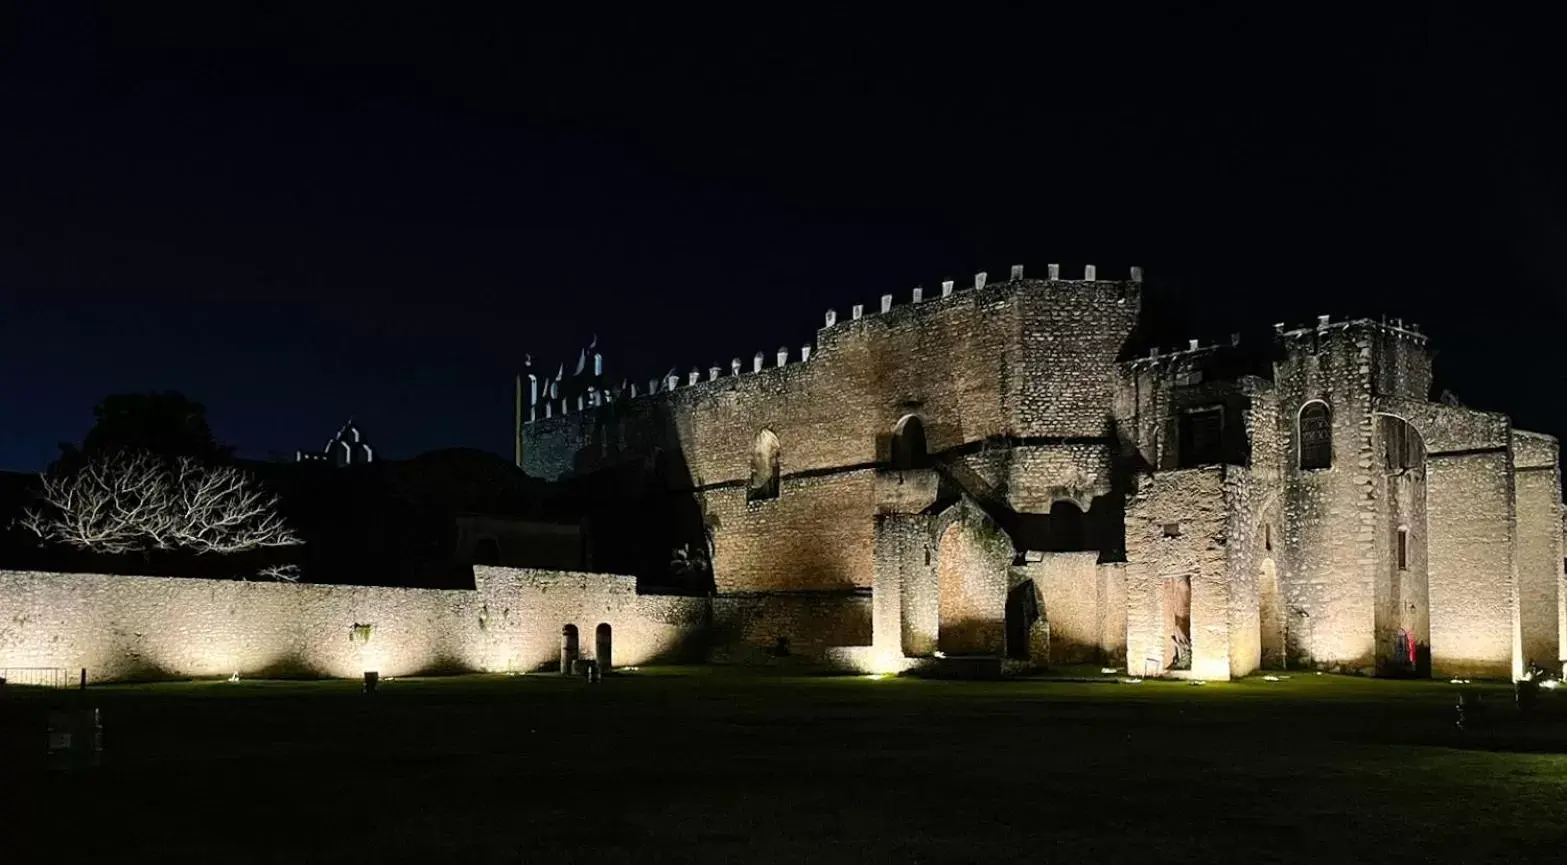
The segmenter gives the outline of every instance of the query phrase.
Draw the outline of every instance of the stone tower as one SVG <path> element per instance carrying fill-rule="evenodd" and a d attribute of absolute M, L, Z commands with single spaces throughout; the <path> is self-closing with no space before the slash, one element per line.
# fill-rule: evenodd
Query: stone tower
<path fill-rule="evenodd" d="M 1279 396 L 1285 537 L 1281 565 L 1286 646 L 1291 663 L 1383 674 L 1430 674 L 1433 652 L 1444 670 L 1508 676 L 1517 660 L 1517 589 L 1513 548 L 1516 529 L 1510 425 L 1506 417 L 1425 401 L 1431 387 L 1431 356 L 1426 337 L 1401 322 L 1331 321 L 1322 316 L 1315 327 L 1279 332 L 1274 378 Z"/>

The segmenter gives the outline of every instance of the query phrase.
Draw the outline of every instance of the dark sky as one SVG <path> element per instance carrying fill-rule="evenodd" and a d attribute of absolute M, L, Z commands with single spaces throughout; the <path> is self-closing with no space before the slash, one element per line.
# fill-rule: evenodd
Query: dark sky
<path fill-rule="evenodd" d="M 38 469 L 91 425 L 91 406 L 107 393 L 177 388 L 206 402 L 216 434 L 252 457 L 320 444 L 350 413 L 389 457 L 460 444 L 510 455 L 511 381 L 527 351 L 552 366 L 597 334 L 611 370 L 638 380 L 809 340 L 823 311 L 1011 264 L 1146 268 L 1176 336 L 1266 335 L 1272 321 L 1387 314 L 1421 322 L 1439 348 L 1438 375 L 1468 403 L 1511 413 L 1521 427 L 1567 432 L 1559 347 L 1567 310 L 1562 154 L 1567 153 L 1557 22 L 1418 8 L 1339 18 L 1311 6 L 1273 19 L 1235 9 L 1149 12 L 1121 5 L 1085 14 L 853 18 L 792 4 L 723 17 L 632 16 L 599 7 L 586 20 L 546 20 L 513 3 L 486 11 L 473 4 L 103 4 L 40 2 L 0 10 L 0 468 Z"/>

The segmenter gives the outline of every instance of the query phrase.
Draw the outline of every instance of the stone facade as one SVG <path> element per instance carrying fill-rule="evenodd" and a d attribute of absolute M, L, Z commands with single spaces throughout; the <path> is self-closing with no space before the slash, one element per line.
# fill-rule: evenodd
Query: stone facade
<path fill-rule="evenodd" d="M 593 521 L 588 546 L 611 553 L 634 544 L 626 529 L 642 514 L 670 531 L 637 544 L 707 550 L 718 635 L 740 654 L 780 644 L 882 671 L 959 654 L 1001 656 L 1024 663 L 1113 663 L 1133 674 L 1225 678 L 1283 666 L 1391 675 L 1518 675 L 1526 660 L 1562 660 L 1564 603 L 1559 462 L 1554 438 L 1514 430 L 1505 416 L 1429 400 L 1433 369 L 1427 337 L 1398 321 L 1329 321 L 1276 333 L 1260 353 L 1238 342 L 1129 357 L 1142 314 L 1142 277 L 1062 279 L 1053 265 L 1047 279 L 976 280 L 828 316 L 812 346 L 771 351 L 637 385 L 610 383 L 598 353 L 578 359 L 578 376 L 526 377 L 518 457 L 528 474 L 591 491 L 615 518 Z"/>

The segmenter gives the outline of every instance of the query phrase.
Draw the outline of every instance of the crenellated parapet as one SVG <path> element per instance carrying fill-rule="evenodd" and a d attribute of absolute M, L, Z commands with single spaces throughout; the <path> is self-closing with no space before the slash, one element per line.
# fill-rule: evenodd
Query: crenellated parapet
<path fill-rule="evenodd" d="M 900 304 L 892 293 L 881 295 L 875 305 L 852 304 L 847 318 L 841 318 L 836 308 L 827 310 L 815 342 L 807 341 L 796 349 L 787 345 L 705 367 L 674 365 L 664 375 L 641 382 L 627 379 L 612 384 L 603 373 L 603 357 L 591 346 L 579 355 L 575 373 L 568 375 L 563 363 L 552 376 L 541 376 L 534 370 L 531 355 L 525 362 L 526 371 L 519 379 L 519 415 L 522 424 L 633 400 L 657 398 L 680 391 L 716 386 L 733 379 L 784 374 L 790 368 L 810 363 L 818 356 L 821 342 L 849 329 L 960 304 L 981 295 L 998 297 L 1030 287 L 1054 286 L 1067 289 L 1076 286 L 1110 288 L 1118 292 L 1122 302 L 1143 282 L 1143 269 L 1133 266 L 1123 280 L 1102 279 L 1096 265 L 1084 265 L 1081 278 L 1062 278 L 1060 264 L 1049 264 L 1045 280 L 1025 278 L 1023 265 L 1012 265 L 1006 282 L 990 282 L 988 272 L 975 272 L 971 282 L 959 288 L 954 280 L 941 281 L 939 292 L 927 294 L 923 286 L 913 287 L 906 302 Z"/>
<path fill-rule="evenodd" d="M 1274 323 L 1275 339 L 1286 342 L 1317 338 L 1326 334 L 1339 333 L 1360 329 L 1374 330 L 1420 346 L 1428 345 L 1429 338 L 1416 323 L 1407 323 L 1401 318 L 1383 318 L 1379 320 L 1359 318 L 1332 321 L 1330 315 L 1319 315 L 1315 324 L 1291 328 L 1284 322 Z"/>
<path fill-rule="evenodd" d="M 1058 283 L 1065 284 L 1142 284 L 1143 274 L 1141 267 L 1131 267 L 1126 280 L 1100 280 L 1095 264 L 1085 265 L 1082 279 L 1061 279 L 1060 264 L 1048 264 L 1047 278 L 1043 280 L 1025 279 L 1023 265 L 1012 265 L 1006 282 L 994 283 L 989 281 L 988 271 L 975 273 L 970 284 L 958 287 L 955 280 L 942 280 L 938 296 L 927 297 L 923 286 L 916 286 L 911 290 L 908 304 L 898 305 L 895 294 L 880 295 L 878 306 L 879 315 L 895 314 L 898 310 L 929 304 L 938 304 L 985 291 L 988 287 L 999 294 L 1009 290 L 1015 290 L 1031 283 L 1038 284 Z M 850 316 L 847 321 L 841 320 L 836 309 L 828 309 L 825 314 L 823 331 L 875 317 L 878 313 L 868 312 L 864 304 L 856 304 L 850 307 Z"/>

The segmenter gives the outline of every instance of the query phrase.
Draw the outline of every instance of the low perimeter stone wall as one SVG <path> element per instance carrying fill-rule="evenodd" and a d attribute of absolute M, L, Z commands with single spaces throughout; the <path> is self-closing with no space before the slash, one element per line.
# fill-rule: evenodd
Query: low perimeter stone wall
<path fill-rule="evenodd" d="M 87 671 L 90 681 L 229 676 L 301 676 L 356 677 L 371 669 L 385 676 L 468 671 L 531 671 L 557 664 L 563 625 L 576 625 L 582 658 L 594 657 L 596 632 L 601 623 L 610 626 L 613 664 L 628 667 L 675 656 L 704 629 L 706 598 L 637 595 L 634 577 L 477 566 L 475 590 L 443 590 L 0 571 L 0 668 L 53 667 Z"/>

